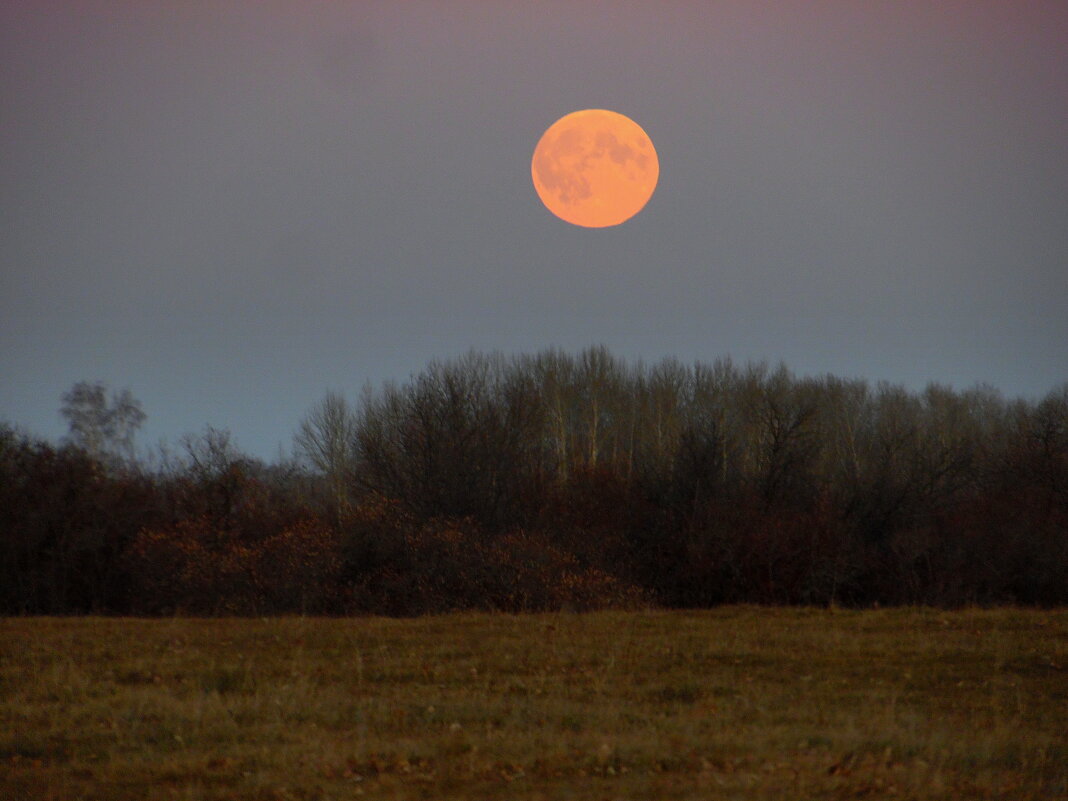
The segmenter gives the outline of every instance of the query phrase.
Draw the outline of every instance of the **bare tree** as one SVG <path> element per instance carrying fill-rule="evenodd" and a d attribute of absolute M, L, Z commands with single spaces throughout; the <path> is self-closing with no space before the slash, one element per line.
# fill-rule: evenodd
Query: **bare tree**
<path fill-rule="evenodd" d="M 208 425 L 202 434 L 186 433 L 179 438 L 179 443 L 185 452 L 186 469 L 192 477 L 201 482 L 213 481 L 226 474 L 233 466 L 242 463 L 243 456 L 233 442 L 231 434 L 228 429 L 218 429 Z"/>
<path fill-rule="evenodd" d="M 358 423 L 356 414 L 341 394 L 329 391 L 303 418 L 294 437 L 294 442 L 299 455 L 313 468 L 324 475 L 328 483 L 337 514 L 341 515 L 349 504 L 348 489 L 356 463 L 356 442 Z"/>
<path fill-rule="evenodd" d="M 612 455 L 613 436 L 619 433 L 620 408 L 625 389 L 624 364 L 613 356 L 605 345 L 588 347 L 580 353 L 576 361 L 576 378 L 582 412 L 582 417 L 579 429 L 583 445 L 581 453 L 585 456 L 585 468 L 596 468 L 599 462 Z"/>
<path fill-rule="evenodd" d="M 693 385 L 693 376 L 691 371 L 675 359 L 664 359 L 647 371 L 641 370 L 636 375 L 631 393 L 639 396 L 639 414 L 635 423 L 642 423 L 637 434 L 644 440 L 647 465 L 656 470 L 666 470 L 670 464 L 677 448 L 685 425 L 684 419 Z"/>
<path fill-rule="evenodd" d="M 556 349 L 549 349 L 533 356 L 521 358 L 517 363 L 517 369 L 528 377 L 535 385 L 544 405 L 544 426 L 543 437 L 553 457 L 553 469 L 557 478 L 563 481 L 567 481 L 573 451 L 575 447 L 571 430 L 571 420 L 574 404 L 575 376 L 575 366 L 573 357 Z"/>
<path fill-rule="evenodd" d="M 109 458 L 113 460 L 132 459 L 134 436 L 146 418 L 140 404 L 127 389 L 111 393 L 109 398 L 106 386 L 101 382 L 82 382 L 75 383 L 62 397 L 61 415 L 68 421 L 69 429 L 68 440 L 87 451 L 94 459 Z"/>
<path fill-rule="evenodd" d="M 541 473 L 544 460 L 540 433 L 545 430 L 535 383 L 520 370 L 511 370 L 501 356 L 473 353 L 452 362 L 435 362 L 405 386 L 388 385 L 378 394 L 367 393 L 360 411 L 358 441 L 360 465 L 358 482 L 369 491 L 404 502 L 407 507 L 425 516 L 470 517 L 496 528 L 515 521 L 527 486 Z"/>

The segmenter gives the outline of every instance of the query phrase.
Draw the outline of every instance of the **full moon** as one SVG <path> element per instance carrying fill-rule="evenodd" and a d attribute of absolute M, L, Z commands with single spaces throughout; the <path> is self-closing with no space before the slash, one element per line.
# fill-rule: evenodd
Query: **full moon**
<path fill-rule="evenodd" d="M 573 112 L 556 121 L 543 134 L 534 151 L 531 168 L 534 187 L 543 204 L 556 216 L 574 225 L 595 228 L 619 225 L 634 216 L 644 207 L 654 192 L 659 177 L 659 164 L 657 154 L 649 137 L 639 125 L 625 115 L 602 109 L 588 109 Z"/>

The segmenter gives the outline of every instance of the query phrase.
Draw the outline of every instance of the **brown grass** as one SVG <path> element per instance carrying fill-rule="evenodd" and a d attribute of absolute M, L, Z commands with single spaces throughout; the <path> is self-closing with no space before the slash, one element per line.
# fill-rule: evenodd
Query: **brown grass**
<path fill-rule="evenodd" d="M 972 610 L 881 610 L 864 612 L 737 607 L 705 612 L 641 612 L 520 616 L 460 615 L 414 619 L 0 619 L 0 799 L 281 799 L 422 798 L 447 799 L 804 799 L 808 798 L 1051 799 L 1068 797 L 1068 611 Z"/>

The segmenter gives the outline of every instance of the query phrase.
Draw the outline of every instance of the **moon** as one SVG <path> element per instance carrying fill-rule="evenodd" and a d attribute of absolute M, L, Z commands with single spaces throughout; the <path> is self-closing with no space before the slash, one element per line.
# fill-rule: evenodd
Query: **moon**
<path fill-rule="evenodd" d="M 565 115 L 547 129 L 536 145 L 531 164 L 532 179 L 537 194 L 548 210 L 561 219 L 578 226 L 597 228 L 619 225 L 634 216 L 647 204 L 657 185 L 659 174 L 659 161 L 651 139 L 638 124 L 625 115 L 605 109 L 584 109 Z"/>

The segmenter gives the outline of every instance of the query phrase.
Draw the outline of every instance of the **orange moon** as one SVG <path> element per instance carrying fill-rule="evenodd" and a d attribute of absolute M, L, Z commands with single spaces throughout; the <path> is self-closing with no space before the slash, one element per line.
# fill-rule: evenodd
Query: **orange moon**
<path fill-rule="evenodd" d="M 556 121 L 543 134 L 534 151 L 531 170 L 535 190 L 546 207 L 559 218 L 578 226 L 597 228 L 619 225 L 632 217 L 645 206 L 655 190 L 659 175 L 659 161 L 651 140 L 641 127 L 625 115 L 602 109 L 588 109 L 573 112 Z"/>

